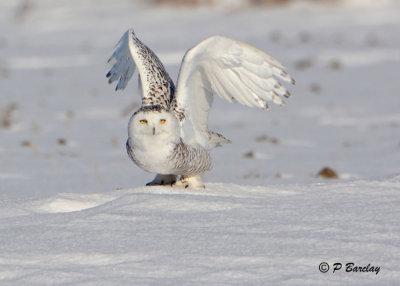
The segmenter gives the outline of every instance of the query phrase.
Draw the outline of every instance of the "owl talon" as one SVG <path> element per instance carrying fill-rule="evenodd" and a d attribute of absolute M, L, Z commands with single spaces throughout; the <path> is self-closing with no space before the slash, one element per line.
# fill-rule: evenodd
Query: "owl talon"
<path fill-rule="evenodd" d="M 165 175 L 157 174 L 155 178 L 150 182 L 145 185 L 148 186 L 154 186 L 167 185 L 171 185 L 171 186 L 175 183 L 177 179 L 175 175 Z"/>
<path fill-rule="evenodd" d="M 188 188 L 193 189 L 205 189 L 205 185 L 203 184 L 200 176 L 187 177 L 183 177 L 183 175 L 180 180 L 176 181 L 173 185 L 173 186 L 188 189 Z"/>

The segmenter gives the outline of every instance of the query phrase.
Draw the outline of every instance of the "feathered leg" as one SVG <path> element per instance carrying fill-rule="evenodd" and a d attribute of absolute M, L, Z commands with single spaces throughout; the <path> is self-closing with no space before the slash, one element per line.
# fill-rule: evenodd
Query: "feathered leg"
<path fill-rule="evenodd" d="M 205 187 L 204 183 L 202 181 L 201 176 L 195 176 L 187 177 L 181 176 L 180 180 L 176 181 L 173 185 L 179 187 L 185 188 L 200 189 L 204 189 Z"/>
<path fill-rule="evenodd" d="M 157 174 L 155 178 L 150 182 L 146 184 L 146 186 L 150 186 L 165 185 L 170 185 L 174 184 L 177 180 L 177 176 L 173 175 L 167 175 Z"/>

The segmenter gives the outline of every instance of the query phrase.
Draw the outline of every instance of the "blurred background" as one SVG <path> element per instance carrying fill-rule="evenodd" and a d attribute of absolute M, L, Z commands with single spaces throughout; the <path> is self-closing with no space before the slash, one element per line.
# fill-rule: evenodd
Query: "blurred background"
<path fill-rule="evenodd" d="M 297 82 L 296 87 L 289 86 L 292 96 L 285 107 L 273 106 L 266 112 L 216 100 L 210 118 L 210 129 L 223 134 L 234 142 L 213 151 L 214 169 L 205 176 L 205 181 L 257 185 L 328 182 L 329 178 L 337 180 L 379 179 L 399 174 L 400 150 L 400 67 L 400 1 L 392 0 L 220 0 L 160 0 L 146 1 L 124 0 L 58 0 L 0 0 L 0 203 L 50 196 L 62 192 L 94 193 L 144 185 L 154 177 L 133 165 L 126 154 L 125 147 L 127 122 L 140 103 L 136 75 L 125 91 L 116 93 L 113 86 L 108 85 L 105 76 L 108 70 L 107 61 L 120 37 L 129 28 L 133 28 L 139 38 L 158 55 L 175 81 L 185 51 L 207 37 L 218 34 L 248 43 L 268 52 L 284 64 Z"/>

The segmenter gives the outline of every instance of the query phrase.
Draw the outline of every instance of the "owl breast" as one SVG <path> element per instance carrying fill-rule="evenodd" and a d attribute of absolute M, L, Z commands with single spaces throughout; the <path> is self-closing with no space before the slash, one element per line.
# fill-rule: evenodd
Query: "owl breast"
<path fill-rule="evenodd" d="M 170 166 L 169 158 L 174 148 L 174 143 L 165 144 L 161 144 L 157 141 L 153 142 L 147 142 L 147 144 L 134 144 L 139 142 L 136 142 L 132 138 L 128 138 L 126 145 L 128 155 L 137 166 L 148 172 L 162 174 L 171 174 L 171 171 L 173 171 Z"/>
<path fill-rule="evenodd" d="M 126 145 L 128 154 L 134 163 L 144 170 L 149 172 L 167 175 L 171 174 L 176 175 L 189 176 L 198 175 L 210 170 L 211 168 L 211 158 L 208 152 L 200 146 L 186 146 L 181 138 L 178 143 L 162 144 L 159 141 L 154 144 L 148 144 L 143 148 L 138 148 L 133 139 L 129 137 Z"/>

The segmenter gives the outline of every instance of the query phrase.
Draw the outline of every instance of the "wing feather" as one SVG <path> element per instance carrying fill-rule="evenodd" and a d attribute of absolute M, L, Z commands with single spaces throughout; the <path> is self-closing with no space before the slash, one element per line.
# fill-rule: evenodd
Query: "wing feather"
<path fill-rule="evenodd" d="M 169 109 L 173 100 L 174 84 L 161 62 L 151 49 L 150 49 L 139 40 L 131 28 L 122 37 L 117 44 L 113 53 L 108 61 L 112 66 L 107 75 L 110 84 L 117 80 L 116 90 L 121 90 L 125 89 L 129 81 L 137 68 L 139 72 L 140 85 L 142 88 L 142 106 L 151 105 L 160 105 Z"/>
<path fill-rule="evenodd" d="M 228 101 L 229 102 L 234 102 L 237 100 L 231 95 L 231 91 L 228 89 L 232 89 L 231 84 L 231 83 L 224 80 L 224 77 L 219 77 L 212 73 L 209 73 L 208 76 L 209 76 L 211 88 L 210 93 L 212 93 L 212 90 L 221 97 Z"/>
<path fill-rule="evenodd" d="M 241 69 L 235 69 L 236 72 L 240 74 L 241 82 L 246 85 L 250 89 L 256 92 L 258 95 L 260 97 L 266 101 L 272 101 L 272 97 L 270 91 L 270 85 L 266 79 L 263 79 L 253 74 L 247 72 Z"/>
<path fill-rule="evenodd" d="M 190 144 L 200 144 L 208 149 L 216 146 L 211 143 L 207 124 L 208 113 L 212 103 L 212 96 L 217 95 L 230 102 L 237 102 L 251 107 L 268 108 L 268 102 L 284 105 L 282 97 L 289 97 L 289 92 L 277 79 L 294 84 L 295 82 L 285 70 L 284 66 L 270 55 L 250 45 L 220 36 L 213 36 L 203 41 L 188 51 L 183 59 L 178 79 L 175 110 L 184 111 L 185 119 L 181 121 L 183 139 Z"/>

